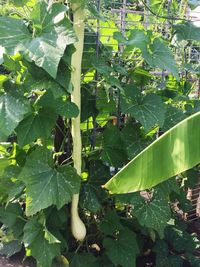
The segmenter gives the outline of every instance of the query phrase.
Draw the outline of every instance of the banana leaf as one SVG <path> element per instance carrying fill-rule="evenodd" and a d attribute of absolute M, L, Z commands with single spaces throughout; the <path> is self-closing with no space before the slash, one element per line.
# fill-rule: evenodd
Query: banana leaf
<path fill-rule="evenodd" d="M 200 163 L 200 111 L 182 121 L 165 133 L 141 152 L 108 181 L 103 187 L 109 190 L 111 194 L 116 194 L 134 192 L 151 188 L 156 185 L 191 168 Z"/>

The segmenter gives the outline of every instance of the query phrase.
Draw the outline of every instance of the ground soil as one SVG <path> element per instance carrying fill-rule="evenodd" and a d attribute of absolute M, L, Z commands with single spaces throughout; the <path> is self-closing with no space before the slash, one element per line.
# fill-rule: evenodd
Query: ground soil
<path fill-rule="evenodd" d="M 23 263 L 22 264 L 22 260 L 21 256 L 16 256 L 18 257 L 12 257 L 11 259 L 7 259 L 4 257 L 0 257 L 0 267 L 35 267 L 35 265 L 33 261 L 29 260 L 27 260 Z"/>

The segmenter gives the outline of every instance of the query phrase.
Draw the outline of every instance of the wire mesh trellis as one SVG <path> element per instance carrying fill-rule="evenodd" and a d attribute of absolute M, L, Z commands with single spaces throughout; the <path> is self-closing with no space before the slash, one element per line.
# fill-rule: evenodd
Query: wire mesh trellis
<path fill-rule="evenodd" d="M 116 114 L 110 114 L 108 108 L 103 106 L 107 97 L 106 93 L 103 95 L 99 94 L 98 84 L 99 84 L 101 77 L 98 70 L 101 68 L 101 58 L 103 51 L 102 46 L 106 52 L 106 48 L 113 56 L 113 59 L 117 62 L 119 67 L 123 63 L 120 56 L 125 52 L 132 53 L 129 51 L 125 51 L 124 45 L 117 42 L 113 37 L 114 32 L 121 32 L 123 37 L 131 29 L 136 28 L 150 30 L 167 40 L 172 38 L 172 26 L 178 19 L 186 21 L 196 22 L 200 16 L 200 12 L 191 13 L 187 5 L 173 7 L 173 1 L 169 0 L 165 2 L 165 8 L 169 19 L 163 19 L 159 14 L 160 10 L 154 12 L 149 9 L 149 1 L 141 2 L 144 4 L 140 6 L 140 1 L 116 0 L 118 1 L 93 0 L 91 4 L 95 7 L 98 15 L 94 17 L 90 15 L 87 19 L 86 27 L 84 56 L 89 60 L 83 61 L 84 84 L 86 86 L 92 82 L 93 84 L 91 101 L 96 105 L 100 106 L 103 111 L 105 107 L 105 116 L 98 117 L 93 113 L 85 122 L 83 119 L 82 130 L 91 130 L 93 134 L 89 141 L 93 149 L 98 141 L 98 128 L 103 126 L 108 118 L 113 115 L 113 123 L 120 127 L 126 114 L 122 114 L 120 103 L 120 90 L 118 86 L 113 86 L 109 92 L 114 96 L 116 105 Z M 191 41 L 187 45 L 183 47 L 174 39 L 174 46 L 172 47 L 176 60 L 180 66 L 189 63 L 197 67 L 200 65 L 200 45 Z M 192 202 L 193 208 L 188 214 L 188 220 L 194 220 L 196 216 L 200 216 L 200 184 L 198 183 L 194 189 L 188 191 L 188 197 Z M 192 76 L 189 70 L 182 69 L 179 74 L 183 78 L 187 81 L 192 83 L 192 91 L 189 97 L 198 99 L 200 94 L 200 78 L 193 73 Z M 160 87 L 164 86 L 167 76 L 169 75 L 169 71 L 164 71 L 154 68 L 149 71 L 156 81 L 159 82 Z M 96 57 L 97 64 L 91 68 L 90 61 L 91 57 Z M 135 63 L 138 61 L 137 52 L 134 56 Z M 110 102 L 109 105 L 114 104 Z"/>

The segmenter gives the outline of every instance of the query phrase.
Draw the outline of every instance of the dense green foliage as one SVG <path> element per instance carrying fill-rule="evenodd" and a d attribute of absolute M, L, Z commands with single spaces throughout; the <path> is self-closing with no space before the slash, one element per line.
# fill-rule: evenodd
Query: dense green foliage
<path fill-rule="evenodd" d="M 77 175 L 72 163 L 71 119 L 77 116 L 80 112 L 69 96 L 72 92 L 71 75 L 71 57 L 75 51 L 74 45 L 78 37 L 74 34 L 72 16 L 69 6 L 61 1 L 10 0 L 2 2 L 0 13 L 0 153 L 0 207 L 1 237 L 0 254 L 10 256 L 25 248 L 26 255 L 35 257 L 38 267 L 50 267 L 53 261 L 58 266 L 65 266 L 80 267 L 124 267 L 145 266 L 145 262 L 152 261 L 157 267 L 176 266 L 200 266 L 200 261 L 193 253 L 200 245 L 195 235 L 187 234 L 186 225 L 179 217 L 171 203 L 176 203 L 182 211 L 187 212 L 191 207 L 190 202 L 186 200 L 186 189 L 195 185 L 199 175 L 198 166 L 150 189 L 144 194 L 137 193 L 111 195 L 102 187 L 114 174 L 160 135 L 184 119 L 200 110 L 200 99 L 194 93 L 194 83 L 190 81 L 199 76 L 199 65 L 187 61 L 184 53 L 191 45 L 199 41 L 200 29 L 183 20 L 172 20 L 175 15 L 183 16 L 184 8 L 178 1 L 171 1 L 171 6 L 166 7 L 164 1 L 153 0 L 149 1 L 152 12 L 160 11 L 160 18 L 151 15 L 149 28 L 144 28 L 144 15 L 128 14 L 127 21 L 138 21 L 122 34 L 116 15 L 111 13 L 111 2 L 118 6 L 118 1 L 102 1 L 102 14 L 96 9 L 93 1 L 82 1 L 88 15 L 82 66 L 82 94 L 81 123 L 83 147 L 82 152 L 82 176 Z M 70 227 L 70 204 L 72 195 L 80 191 L 80 214 L 87 227 L 87 237 L 81 244 L 72 238 Z M 126 1 L 139 11 L 144 7 L 138 1 Z M 100 26 L 100 34 L 98 52 L 94 32 Z M 162 36 L 162 30 L 166 33 L 165 24 L 166 20 L 169 25 L 167 29 L 169 39 Z M 156 19 L 161 22 L 160 30 L 154 28 Z M 154 71 L 163 71 L 162 77 L 156 76 Z M 176 49 L 181 53 L 181 60 L 176 54 Z"/>

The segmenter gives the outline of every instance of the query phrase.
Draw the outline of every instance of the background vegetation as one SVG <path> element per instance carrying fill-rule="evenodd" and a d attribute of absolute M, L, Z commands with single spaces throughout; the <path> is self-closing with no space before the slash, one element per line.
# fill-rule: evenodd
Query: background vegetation
<path fill-rule="evenodd" d="M 116 172 L 161 135 L 179 122 L 200 110 L 200 101 L 193 81 L 199 77 L 199 65 L 188 61 L 185 55 L 189 49 L 200 41 L 200 28 L 185 20 L 185 9 L 189 2 L 193 4 L 199 1 L 169 1 L 168 5 L 163 1 L 153 0 L 148 3 L 141 1 L 127 1 L 137 12 L 145 9 L 151 12 L 148 28 L 143 27 L 145 18 L 142 14 L 128 14 L 126 20 L 139 22 L 122 32 L 117 19 L 117 15 L 112 13 L 111 4 L 120 5 L 117 1 L 103 1 L 101 13 L 93 2 L 85 1 L 87 23 L 82 66 L 81 106 L 82 154 L 82 172 L 79 176 L 73 167 L 72 154 L 71 119 L 77 117 L 80 111 L 70 98 L 73 88 L 71 81 L 71 58 L 75 51 L 74 46 L 79 36 L 74 35 L 73 20 L 70 4 L 76 2 L 65 3 L 58 1 L 11 0 L 13 1 L 1 1 L 0 18 L 0 60 L 1 66 L 0 87 L 0 220 L 2 224 L 0 234 L 1 241 L 0 254 L 11 256 L 24 249 L 27 256 L 34 256 L 39 267 L 50 267 L 54 260 L 56 266 L 89 267 L 100 266 L 105 267 L 120 266 L 124 267 L 145 266 L 149 263 L 158 267 L 199 266 L 200 261 L 193 251 L 200 246 L 195 234 L 191 235 L 187 231 L 187 225 L 176 212 L 172 203 L 176 203 L 184 213 L 192 207 L 186 198 L 187 188 L 195 185 L 199 176 L 198 165 L 191 169 L 142 193 L 117 194 L 111 195 L 102 187 Z M 79 243 L 72 237 L 70 225 L 70 203 L 73 195 L 80 192 L 80 216 L 86 225 L 87 233 L 85 240 Z M 100 28 L 99 44 L 97 49 L 95 29 Z M 154 25 L 157 20 L 164 25 L 166 21 L 169 28 Z M 161 77 L 154 74 L 159 71 L 163 71 Z"/>

